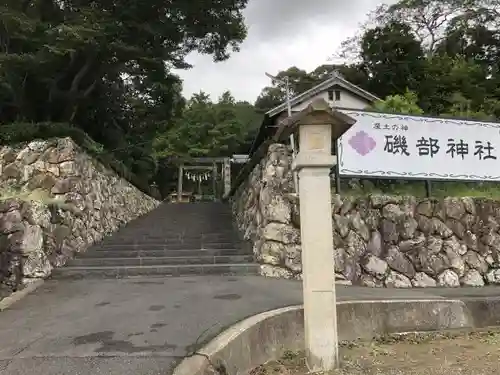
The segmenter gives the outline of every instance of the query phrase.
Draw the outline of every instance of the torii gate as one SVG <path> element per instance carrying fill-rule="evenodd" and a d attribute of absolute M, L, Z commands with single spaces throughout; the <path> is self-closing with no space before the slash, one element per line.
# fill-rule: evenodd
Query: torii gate
<path fill-rule="evenodd" d="M 222 176 L 224 189 L 224 195 L 230 194 L 231 186 L 231 163 L 235 163 L 239 164 L 247 162 L 248 156 L 246 155 L 235 155 L 232 157 L 203 157 L 177 159 L 178 167 L 178 174 L 176 198 L 176 202 L 182 202 L 183 192 L 183 182 L 186 171 L 194 170 L 198 171 L 203 170 L 210 171 L 212 178 L 212 187 L 214 194 L 214 200 L 217 200 L 217 188 L 218 164 L 222 164 Z"/>

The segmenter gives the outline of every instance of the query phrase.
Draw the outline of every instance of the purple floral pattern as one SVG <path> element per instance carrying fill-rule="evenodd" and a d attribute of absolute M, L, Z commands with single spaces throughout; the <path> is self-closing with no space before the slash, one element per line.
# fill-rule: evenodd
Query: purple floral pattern
<path fill-rule="evenodd" d="M 375 148 L 376 144 L 375 140 L 371 137 L 364 131 L 358 131 L 354 136 L 349 139 L 348 143 L 356 152 L 362 156 L 364 156 L 371 152 Z"/>

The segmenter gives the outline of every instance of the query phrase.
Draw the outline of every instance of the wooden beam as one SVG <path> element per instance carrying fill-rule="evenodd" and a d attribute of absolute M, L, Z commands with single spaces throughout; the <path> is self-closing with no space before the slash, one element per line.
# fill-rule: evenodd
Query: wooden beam
<path fill-rule="evenodd" d="M 229 194 L 231 190 L 231 162 L 229 158 L 225 158 L 223 165 L 223 169 L 224 189 L 224 195 L 229 195 Z"/>
<path fill-rule="evenodd" d="M 183 180 L 183 178 L 184 170 L 183 172 L 184 167 L 182 163 L 178 168 L 178 178 L 177 195 L 177 199 L 179 203 L 182 201 Z"/>
<path fill-rule="evenodd" d="M 223 157 L 212 157 L 208 158 L 197 158 L 187 159 L 191 162 L 196 163 L 205 163 L 210 164 L 214 162 L 219 163 L 223 162 L 225 158 Z"/>
<path fill-rule="evenodd" d="M 214 201 L 218 200 L 217 199 L 217 166 L 215 162 L 214 161 L 212 168 L 212 182 Z"/>
<path fill-rule="evenodd" d="M 221 163 L 224 161 L 225 157 L 195 157 L 193 158 L 172 158 L 166 159 L 167 164 L 168 163 L 185 164 L 204 164 Z"/>
<path fill-rule="evenodd" d="M 212 166 L 185 166 L 184 164 L 183 169 L 186 170 L 205 170 L 209 171 L 212 170 Z"/>

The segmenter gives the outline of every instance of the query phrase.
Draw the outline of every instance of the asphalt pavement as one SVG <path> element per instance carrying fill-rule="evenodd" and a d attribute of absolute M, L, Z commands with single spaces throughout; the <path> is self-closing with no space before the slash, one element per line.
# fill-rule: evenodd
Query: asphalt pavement
<path fill-rule="evenodd" d="M 272 309 L 302 303 L 301 282 L 271 279 L 255 276 L 233 277 L 203 276 L 199 277 L 112 279 L 49 280 L 34 292 L 4 311 L 0 312 L 0 374 L 17 375 L 138 375 L 169 374 L 177 363 L 229 326 L 249 316 Z M 500 295 L 500 288 L 400 290 L 338 286 L 338 300 L 430 299 L 434 298 Z"/>

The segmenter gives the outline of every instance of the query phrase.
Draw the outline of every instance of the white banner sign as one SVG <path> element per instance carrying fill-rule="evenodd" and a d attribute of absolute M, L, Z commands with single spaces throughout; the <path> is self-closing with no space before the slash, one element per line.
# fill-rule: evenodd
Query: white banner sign
<path fill-rule="evenodd" d="M 479 180 L 500 181 L 500 124 L 492 123 L 412 116 L 360 111 L 340 110 L 358 121 L 338 140 L 339 160 L 339 173 L 344 176 L 353 176 L 455 180 Z"/>

